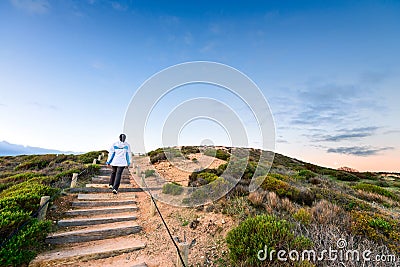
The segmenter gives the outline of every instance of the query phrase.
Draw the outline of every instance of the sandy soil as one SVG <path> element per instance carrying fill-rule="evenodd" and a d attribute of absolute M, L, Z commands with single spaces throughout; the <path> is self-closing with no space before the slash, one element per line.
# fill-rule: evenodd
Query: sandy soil
<path fill-rule="evenodd" d="M 222 164 L 227 162 L 213 157 L 207 156 L 201 153 L 197 153 L 195 154 L 189 154 L 188 157 L 189 159 L 182 160 L 178 160 L 164 161 L 154 164 L 154 167 L 161 177 L 170 182 L 174 181 L 184 186 L 188 186 L 189 179 L 189 175 L 196 170 L 201 170 L 207 168 L 217 168 Z"/>

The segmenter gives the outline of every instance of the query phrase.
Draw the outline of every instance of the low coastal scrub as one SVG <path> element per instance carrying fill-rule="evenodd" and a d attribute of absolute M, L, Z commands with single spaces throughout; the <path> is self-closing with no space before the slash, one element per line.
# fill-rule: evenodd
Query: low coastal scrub
<path fill-rule="evenodd" d="M 183 192 L 183 188 L 180 184 L 173 182 L 174 183 L 170 183 L 164 184 L 164 185 L 162 189 L 162 193 L 166 194 L 175 195 L 179 195 Z"/>
<path fill-rule="evenodd" d="M 42 196 L 49 196 L 53 199 L 59 196 L 61 188 L 68 187 L 73 173 L 76 172 L 82 172 L 82 178 L 88 176 L 98 173 L 100 166 L 84 164 L 90 160 L 90 164 L 101 152 L 92 152 L 81 155 L 41 155 L 6 157 L 0 157 L 1 161 L 0 166 L 2 173 L 0 180 L 0 242 L 2 246 L 0 249 L 0 266 L 22 266 L 30 262 L 44 245 L 44 239 L 52 228 L 52 222 L 47 220 L 43 221 L 39 221 L 32 217 L 39 208 L 40 200 Z M 14 233 L 17 228 L 20 231 Z"/>
<path fill-rule="evenodd" d="M 270 255 L 271 250 L 277 251 L 281 249 L 286 249 L 287 251 L 295 249 L 299 251 L 310 248 L 312 244 L 311 240 L 303 236 L 293 234 L 293 225 L 285 220 L 279 219 L 275 216 L 267 215 L 256 215 L 258 216 L 248 218 L 241 223 L 235 228 L 229 231 L 226 238 L 226 242 L 229 249 L 229 255 L 230 259 L 234 265 L 238 266 L 242 264 L 245 266 L 263 266 L 264 262 L 260 261 L 258 257 L 260 253 L 258 252 L 261 250 L 263 251 L 262 255 Z"/>
<path fill-rule="evenodd" d="M 219 260 L 222 266 L 330 266 L 306 261 L 301 263 L 295 262 L 260 261 L 257 257 L 258 252 L 267 248 L 267 255 L 271 250 L 310 249 L 321 251 L 330 247 L 335 248 L 339 239 L 348 240 L 349 249 L 364 250 L 368 248 L 375 254 L 383 252 L 400 256 L 400 225 L 399 221 L 400 181 L 397 175 L 389 177 L 383 173 L 359 172 L 342 169 L 338 170 L 322 167 L 276 154 L 270 170 L 266 161 L 259 162 L 260 152 L 251 148 L 247 153 L 233 153 L 232 148 L 223 149 L 207 147 L 205 154 L 217 158 L 218 149 L 224 152 L 227 162 L 216 168 L 193 171 L 189 177 L 189 186 L 194 187 L 194 191 L 182 200 L 183 205 L 202 205 L 208 201 L 204 207 L 206 211 L 220 213 L 230 216 L 237 226 L 232 228 L 226 236 L 225 243 L 229 249 L 227 255 Z M 251 191 L 251 180 L 259 187 Z M 223 197 L 219 200 L 215 200 L 220 193 Z M 196 151 L 192 146 L 188 151 Z"/>

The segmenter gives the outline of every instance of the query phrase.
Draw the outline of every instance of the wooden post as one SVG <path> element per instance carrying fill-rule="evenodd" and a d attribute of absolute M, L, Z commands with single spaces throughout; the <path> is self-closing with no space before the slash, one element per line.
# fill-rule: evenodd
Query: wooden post
<path fill-rule="evenodd" d="M 186 242 L 182 242 L 177 244 L 181 255 L 183 260 L 185 264 L 185 266 L 188 266 L 188 262 L 189 246 L 190 244 Z M 175 264 L 179 267 L 183 267 L 181 260 L 177 251 L 177 264 Z"/>
<path fill-rule="evenodd" d="M 151 203 L 150 208 L 150 216 L 154 216 L 156 213 L 156 207 L 154 203 L 155 201 L 157 204 L 157 200 L 155 198 L 153 203 L 153 201 L 151 197 L 150 198 L 150 203 L 151 201 L 150 205 Z"/>
<path fill-rule="evenodd" d="M 145 187 L 145 174 L 143 174 L 142 173 L 141 178 L 142 187 Z"/>
<path fill-rule="evenodd" d="M 97 159 L 93 159 L 93 163 L 91 164 L 97 164 Z"/>
<path fill-rule="evenodd" d="M 45 219 L 48 207 L 48 203 L 46 203 L 50 198 L 50 196 L 44 196 L 42 197 L 41 198 L 40 203 L 40 207 L 44 205 L 45 203 L 45 205 L 40 211 L 38 215 L 38 220 L 41 221 Z"/>
<path fill-rule="evenodd" d="M 99 155 L 98 157 L 98 161 L 101 161 L 102 157 L 102 155 Z"/>
<path fill-rule="evenodd" d="M 70 188 L 74 188 L 75 187 L 77 183 L 78 173 L 73 173 L 72 179 L 71 183 Z"/>

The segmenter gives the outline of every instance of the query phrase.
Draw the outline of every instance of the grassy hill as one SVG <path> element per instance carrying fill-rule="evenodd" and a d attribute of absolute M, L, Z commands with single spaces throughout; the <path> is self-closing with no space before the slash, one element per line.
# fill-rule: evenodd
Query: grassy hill
<path fill-rule="evenodd" d="M 266 250 L 266 255 L 270 255 L 271 251 L 288 250 L 313 250 L 318 253 L 329 248 L 337 249 L 338 241 L 344 240 L 348 243 L 345 248 L 362 252 L 368 249 L 374 255 L 400 255 L 400 175 L 396 173 L 387 174 L 383 173 L 359 172 L 330 169 L 277 154 L 271 163 L 266 159 L 260 160 L 261 151 L 256 149 L 244 149 L 242 154 L 249 156 L 241 158 L 240 153 L 233 157 L 232 148 L 226 147 L 191 147 L 158 149 L 149 153 L 150 161 L 155 164 L 172 159 L 196 161 L 193 155 L 199 152 L 226 162 L 215 168 L 196 171 L 187 176 L 187 185 L 194 186 L 211 185 L 212 190 L 218 190 L 232 179 L 239 181 L 229 193 L 217 201 L 195 208 L 231 217 L 236 223 L 222 240 L 216 240 L 228 249 L 215 252 L 212 265 L 203 266 L 343 266 L 336 261 L 300 260 L 283 262 L 276 259 L 276 252 L 271 260 L 259 260 L 257 256 L 260 250 Z M 98 166 L 90 164 L 101 152 L 97 151 L 81 155 L 37 155 L 6 157 L 0 157 L 0 242 L 6 240 L 14 230 L 25 224 L 24 228 L 0 249 L 0 266 L 22 266 L 28 263 L 41 249 L 45 249 L 43 239 L 52 229 L 52 221 L 40 222 L 30 216 L 38 209 L 41 195 L 49 195 L 54 197 L 52 204 L 59 206 L 57 200 L 64 188 L 68 188 L 73 172 L 83 173 L 79 180 L 85 183 L 85 176 L 89 176 L 98 170 Z M 181 194 L 180 185 L 171 183 L 166 185 L 165 194 Z M 260 186 L 255 192 L 249 192 L 249 184 L 255 173 Z M 238 168 L 245 168 L 243 173 L 232 171 L 225 173 L 229 163 Z M 186 201 L 197 201 L 202 197 L 209 196 L 213 192 L 206 192 Z M 362 266 L 358 261 L 343 261 L 348 266 Z M 143 170 L 146 177 L 154 174 L 154 170 Z M 394 266 L 392 261 L 378 266 Z"/>
<path fill-rule="evenodd" d="M 276 260 L 276 254 L 272 261 L 261 261 L 256 257 L 259 251 L 267 248 L 267 256 L 273 250 L 283 249 L 287 251 L 294 249 L 298 251 L 313 249 L 320 252 L 329 248 L 336 249 L 339 241 L 344 240 L 348 243 L 343 249 L 363 251 L 371 250 L 372 255 L 400 255 L 400 179 L 396 173 L 389 174 L 366 172 L 352 172 L 327 168 L 308 163 L 279 154 L 275 156 L 269 172 L 267 162 L 259 162 L 261 151 L 254 149 L 244 149 L 249 156 L 245 158 L 232 155 L 232 147 L 220 148 L 209 148 L 203 153 L 229 161 L 217 168 L 195 171 L 189 176 L 188 185 L 193 186 L 213 185 L 208 188 L 217 188 L 230 180 L 239 180 L 235 187 L 223 198 L 202 208 L 210 211 L 224 213 L 237 219 L 238 226 L 230 230 L 225 241 L 229 250 L 228 255 L 219 260 L 221 266 L 341 266 L 329 261 L 324 264 L 307 260 L 298 262 L 290 261 L 284 262 Z M 183 147 L 179 149 L 175 148 L 158 149 L 148 153 L 152 164 L 176 157 L 190 159 L 189 155 L 200 151 L 200 147 Z M 260 181 L 260 188 L 253 192 L 249 192 L 249 185 L 259 164 L 266 166 L 254 176 Z M 245 167 L 245 172 L 238 174 L 231 170 L 229 174 L 224 173 L 228 165 Z M 171 190 L 178 184 L 167 184 L 164 193 L 179 194 L 180 190 Z M 200 197 L 213 194 L 212 189 L 202 194 L 196 194 L 195 199 L 184 199 L 184 201 L 196 201 Z M 361 266 L 359 261 L 346 262 L 346 266 Z M 393 266 L 393 263 L 383 263 L 379 266 Z"/>
<path fill-rule="evenodd" d="M 0 249 L 0 266 L 22 266 L 28 263 L 44 246 L 43 240 L 52 229 L 52 221 L 47 220 L 43 221 L 39 221 L 31 216 L 39 209 L 40 198 L 46 195 L 52 197 L 52 203 L 55 203 L 61 194 L 63 189 L 69 187 L 71 181 L 72 173 L 81 173 L 80 180 L 84 182 L 84 178 L 92 175 L 98 171 L 99 166 L 92 164 L 94 158 L 97 158 L 101 152 L 96 151 L 80 155 L 57 155 L 53 154 L 39 155 L 5 156 L 0 157 L 0 244 L 2 245 Z M 14 235 L 16 229 L 22 229 Z M 48 217 L 52 217 L 50 213 Z"/>

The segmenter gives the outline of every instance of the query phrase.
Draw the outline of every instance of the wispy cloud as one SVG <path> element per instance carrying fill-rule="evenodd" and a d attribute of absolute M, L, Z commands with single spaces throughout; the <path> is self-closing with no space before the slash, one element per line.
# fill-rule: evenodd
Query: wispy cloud
<path fill-rule="evenodd" d="M 400 130 L 389 130 L 387 131 L 386 131 L 382 134 L 399 134 L 400 132 Z"/>
<path fill-rule="evenodd" d="M 120 2 L 115 1 L 111 2 L 112 7 L 114 10 L 121 11 L 126 11 L 128 9 L 128 5 L 122 3 Z"/>
<path fill-rule="evenodd" d="M 91 67 L 95 69 L 100 70 L 105 68 L 105 64 L 103 62 L 99 61 L 93 61 L 90 65 Z"/>
<path fill-rule="evenodd" d="M 347 140 L 358 139 L 374 135 L 379 128 L 380 127 L 371 126 L 369 127 L 364 127 L 348 129 L 341 129 L 337 134 L 331 135 L 323 135 L 317 134 L 312 136 L 315 141 L 336 142 Z"/>
<path fill-rule="evenodd" d="M 379 84 L 380 83 L 384 81 L 389 75 L 389 74 L 384 72 L 370 71 L 366 71 L 360 75 L 360 82 L 364 84 L 371 85 Z"/>
<path fill-rule="evenodd" d="M 193 35 L 190 33 L 192 32 L 188 32 L 184 34 L 183 39 L 184 43 L 187 45 L 191 45 L 193 42 Z"/>
<path fill-rule="evenodd" d="M 58 110 L 58 108 L 56 106 L 52 105 L 45 104 L 37 102 L 30 102 L 26 104 L 42 109 Z"/>
<path fill-rule="evenodd" d="M 213 41 L 207 43 L 202 47 L 200 48 L 200 52 L 203 53 L 208 53 L 214 51 L 216 43 L 215 45 L 215 42 L 211 42 Z"/>
<path fill-rule="evenodd" d="M 160 22 L 165 26 L 173 26 L 178 25 L 180 24 L 180 20 L 179 17 L 175 16 L 165 15 L 159 17 Z"/>
<path fill-rule="evenodd" d="M 366 157 L 367 156 L 371 156 L 379 154 L 381 152 L 394 149 L 394 147 L 386 147 L 376 148 L 368 146 L 353 146 L 351 147 L 346 147 L 330 148 L 326 151 L 329 153 L 333 153 L 351 155 L 358 156 L 362 156 Z"/>
<path fill-rule="evenodd" d="M 50 8 L 50 3 L 46 0 L 11 0 L 12 5 L 17 8 L 33 14 L 43 14 L 48 12 Z"/>

